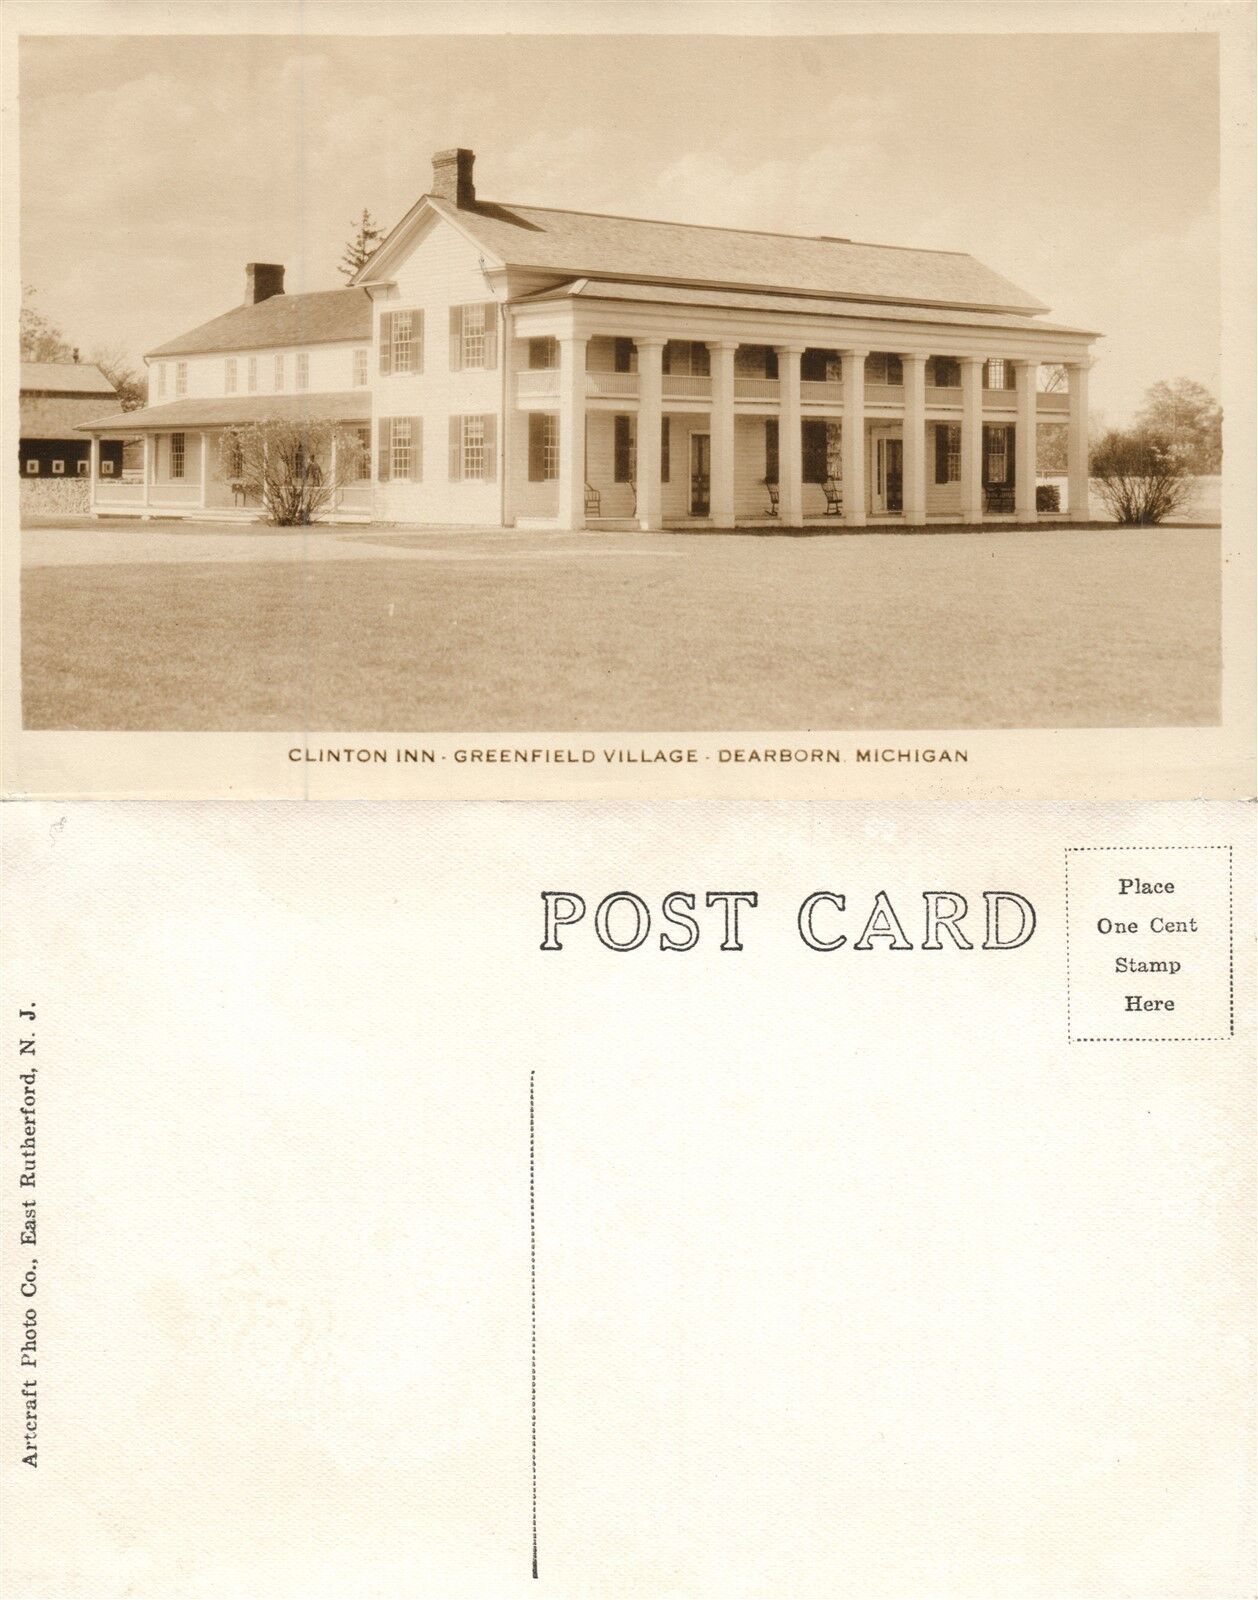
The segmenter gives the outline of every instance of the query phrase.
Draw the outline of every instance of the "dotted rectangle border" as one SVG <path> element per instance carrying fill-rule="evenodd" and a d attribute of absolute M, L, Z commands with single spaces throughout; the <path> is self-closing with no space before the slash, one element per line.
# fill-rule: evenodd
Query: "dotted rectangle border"
<path fill-rule="evenodd" d="M 1218 845 L 1096 846 L 1074 846 L 1065 848 L 1065 918 L 1067 1043 L 1111 1042 L 1142 1043 L 1164 1042 L 1177 1043 L 1225 1042 L 1235 1037 L 1233 890 L 1233 846 L 1222 844 Z M 1221 850 L 1227 853 L 1228 866 L 1228 1034 L 1213 1036 L 1073 1036 L 1071 1023 L 1069 873 L 1070 858 L 1073 853 L 1090 853 L 1103 851 L 1148 852 L 1167 850 L 1181 851 L 1196 850 Z"/>

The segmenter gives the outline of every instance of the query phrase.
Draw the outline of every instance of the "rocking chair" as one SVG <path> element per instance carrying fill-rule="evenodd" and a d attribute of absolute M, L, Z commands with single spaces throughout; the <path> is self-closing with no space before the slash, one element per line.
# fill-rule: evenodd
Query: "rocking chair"
<path fill-rule="evenodd" d="M 601 516 L 601 495 L 599 490 L 586 483 L 584 493 L 585 514 L 587 518 L 592 517 L 597 518 Z"/>
<path fill-rule="evenodd" d="M 842 490 L 841 483 L 831 476 L 824 481 L 824 491 L 826 499 L 826 515 L 841 516 L 843 511 Z"/>
<path fill-rule="evenodd" d="M 779 513 L 779 485 L 766 479 L 765 484 L 769 500 L 769 515 L 776 517 Z"/>

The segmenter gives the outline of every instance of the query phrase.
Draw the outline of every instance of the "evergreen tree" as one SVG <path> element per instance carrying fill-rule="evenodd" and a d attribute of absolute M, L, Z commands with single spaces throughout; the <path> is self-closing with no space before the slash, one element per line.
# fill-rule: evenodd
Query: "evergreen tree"
<path fill-rule="evenodd" d="M 352 238 L 346 245 L 338 271 L 350 281 L 370 258 L 387 231 L 375 225 L 368 210 L 364 208 L 359 221 L 354 227 Z"/>

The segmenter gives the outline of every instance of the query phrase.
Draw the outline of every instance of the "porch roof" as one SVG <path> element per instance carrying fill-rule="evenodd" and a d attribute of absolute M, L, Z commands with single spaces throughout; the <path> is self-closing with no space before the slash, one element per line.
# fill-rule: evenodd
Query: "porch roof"
<path fill-rule="evenodd" d="M 345 423 L 366 423 L 370 421 L 371 391 L 362 389 L 347 392 L 201 397 L 187 397 L 161 405 L 128 412 L 115 412 L 78 424 L 78 431 L 94 433 L 122 433 L 237 425 L 266 420 L 301 421 L 327 420 Z"/>
<path fill-rule="evenodd" d="M 1055 332 L 1090 338 L 1102 337 L 1094 331 L 1014 314 L 904 305 L 883 301 L 863 302 L 820 297 L 733 290 L 714 290 L 578 277 L 570 282 L 520 297 L 512 304 L 522 306 L 569 298 L 693 306 L 720 309 L 734 308 L 778 313 L 933 324 L 1015 330 L 1021 333 Z"/>

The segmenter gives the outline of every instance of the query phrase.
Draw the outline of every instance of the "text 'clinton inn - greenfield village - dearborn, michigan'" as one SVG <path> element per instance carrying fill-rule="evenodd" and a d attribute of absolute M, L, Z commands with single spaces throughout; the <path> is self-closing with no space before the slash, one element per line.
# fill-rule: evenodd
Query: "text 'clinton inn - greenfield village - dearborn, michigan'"
<path fill-rule="evenodd" d="M 1087 514 L 1087 374 L 1093 333 L 1040 320 L 1046 307 L 966 254 L 699 226 L 477 200 L 470 150 L 436 155 L 431 186 L 346 288 L 286 296 L 281 265 L 249 265 L 245 303 L 149 353 L 146 408 L 90 418 L 92 508 L 99 515 L 256 516 L 217 448 L 223 428 L 269 417 L 330 419 L 358 439 L 361 480 L 341 487 L 331 515 L 348 521 L 553 528 L 836 524 L 1023 521 Z M 1048 425 L 1066 429 L 1064 479 L 1037 481 L 1036 434 Z M 102 474 L 102 441 L 133 440 L 123 473 Z"/>

